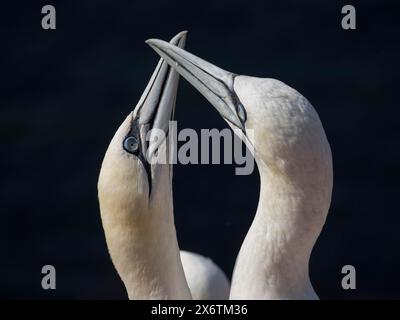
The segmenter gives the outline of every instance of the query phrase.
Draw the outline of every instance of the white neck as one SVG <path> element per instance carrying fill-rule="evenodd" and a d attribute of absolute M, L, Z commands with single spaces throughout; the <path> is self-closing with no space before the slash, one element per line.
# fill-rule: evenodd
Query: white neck
<path fill-rule="evenodd" d="M 168 170 L 162 170 L 160 180 L 152 191 L 152 197 L 148 204 L 140 208 L 130 203 L 135 197 L 135 193 L 129 191 L 129 186 L 135 185 L 134 177 L 126 177 L 130 183 L 113 185 L 106 181 L 116 181 L 115 176 L 106 177 L 107 173 L 102 174 L 103 187 L 99 189 L 100 206 L 103 226 L 110 254 L 116 268 L 125 285 L 130 299 L 192 299 L 185 277 L 181 261 L 174 223 L 172 192 Z M 112 194 L 116 196 L 105 196 Z"/>
<path fill-rule="evenodd" d="M 237 259 L 233 276 L 230 299 L 317 299 L 309 278 L 308 265 L 311 251 L 324 223 L 330 201 L 331 182 L 325 180 L 321 188 L 310 185 L 304 177 L 288 177 L 267 167 L 262 161 L 257 161 L 261 183 L 260 197 L 256 215 L 244 241 Z M 308 177 L 312 181 L 313 177 Z M 328 180 L 330 176 L 328 171 Z"/>

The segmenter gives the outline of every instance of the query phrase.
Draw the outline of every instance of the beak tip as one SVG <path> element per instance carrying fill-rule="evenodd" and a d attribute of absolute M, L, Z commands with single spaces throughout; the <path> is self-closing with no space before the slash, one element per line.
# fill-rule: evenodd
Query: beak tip
<path fill-rule="evenodd" d="M 170 42 L 171 43 L 174 45 L 178 45 L 179 42 L 179 47 L 182 47 L 182 42 L 184 46 L 188 31 L 186 30 L 179 32 Z M 168 43 L 165 44 L 165 42 L 161 40 L 152 38 L 150 39 L 148 39 L 144 42 L 154 49 L 155 48 L 160 48 L 166 45 L 168 45 Z"/>
<path fill-rule="evenodd" d="M 182 40 L 184 44 L 186 41 L 187 36 L 188 32 L 189 31 L 185 30 L 181 32 L 178 35 L 178 36 L 180 39 L 180 43 L 182 43 Z"/>
<path fill-rule="evenodd" d="M 148 39 L 144 42 L 147 44 L 151 46 L 152 46 L 152 45 L 156 39 Z"/>
<path fill-rule="evenodd" d="M 155 49 L 163 47 L 163 41 L 158 39 L 149 39 L 144 42 L 149 45 L 151 48 Z"/>

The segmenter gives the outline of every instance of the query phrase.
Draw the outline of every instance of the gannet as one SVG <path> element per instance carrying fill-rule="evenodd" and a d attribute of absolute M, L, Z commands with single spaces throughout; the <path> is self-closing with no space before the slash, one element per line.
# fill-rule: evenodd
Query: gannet
<path fill-rule="evenodd" d="M 130 299 L 188 299 L 192 298 L 205 299 L 227 299 L 229 295 L 229 285 L 223 272 L 211 261 L 200 255 L 179 251 L 173 215 L 172 180 L 172 165 L 164 164 L 150 164 L 147 157 L 157 153 L 169 153 L 168 125 L 174 114 L 177 87 L 179 76 L 161 58 L 138 104 L 126 118 L 115 134 L 108 148 L 103 161 L 98 182 L 98 195 L 102 222 L 107 244 L 113 263 L 125 286 Z M 154 129 L 163 130 L 166 134 L 165 141 L 146 140 L 146 134 Z M 186 31 L 172 38 L 171 43 L 183 47 L 186 39 Z M 221 288 L 217 284 L 226 286 Z"/>
<path fill-rule="evenodd" d="M 236 261 L 231 284 L 230 299 L 318 299 L 309 278 L 309 260 L 311 252 L 325 222 L 330 205 L 333 180 L 332 157 L 329 143 L 318 115 L 309 101 L 298 92 L 279 80 L 238 75 L 224 70 L 183 50 L 158 39 L 151 39 L 146 42 L 169 64 L 206 97 L 235 132 L 241 132 L 240 136 L 247 145 L 252 146 L 253 153 L 260 175 L 260 192 L 258 206 L 254 219 L 242 245 Z"/>

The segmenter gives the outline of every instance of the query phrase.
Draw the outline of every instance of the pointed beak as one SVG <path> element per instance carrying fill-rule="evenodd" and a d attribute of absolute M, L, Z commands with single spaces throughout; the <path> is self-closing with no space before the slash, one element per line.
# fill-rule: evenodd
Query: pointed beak
<path fill-rule="evenodd" d="M 179 74 L 169 67 L 167 63 L 161 58 L 156 68 L 138 103 L 133 112 L 133 118 L 137 119 L 140 129 L 141 141 L 146 141 L 146 135 L 149 130 L 158 129 L 164 131 L 165 137 L 168 135 L 169 121 L 173 119 L 174 115 L 176 98 L 179 79 Z M 179 47 L 184 47 L 186 40 L 187 31 L 183 31 L 178 34 L 170 41 L 171 45 Z M 164 140 L 160 140 L 154 141 L 151 136 L 154 131 L 152 131 L 150 137 L 150 142 L 145 151 L 150 158 Z"/>
<path fill-rule="evenodd" d="M 246 112 L 243 106 L 240 102 L 234 90 L 233 84 L 236 75 L 220 68 L 174 45 L 161 40 L 151 39 L 146 41 L 167 63 L 190 83 L 213 105 L 224 119 L 229 122 L 232 126 L 237 128 L 245 132 Z"/>

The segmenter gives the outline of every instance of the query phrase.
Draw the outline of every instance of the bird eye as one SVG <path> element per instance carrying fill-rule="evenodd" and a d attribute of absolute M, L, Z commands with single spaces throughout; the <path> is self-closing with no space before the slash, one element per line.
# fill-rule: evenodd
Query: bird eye
<path fill-rule="evenodd" d="M 123 146 L 126 151 L 130 153 L 134 153 L 138 150 L 139 146 L 139 144 L 138 139 L 134 136 L 130 136 L 126 137 L 123 143 Z"/>

